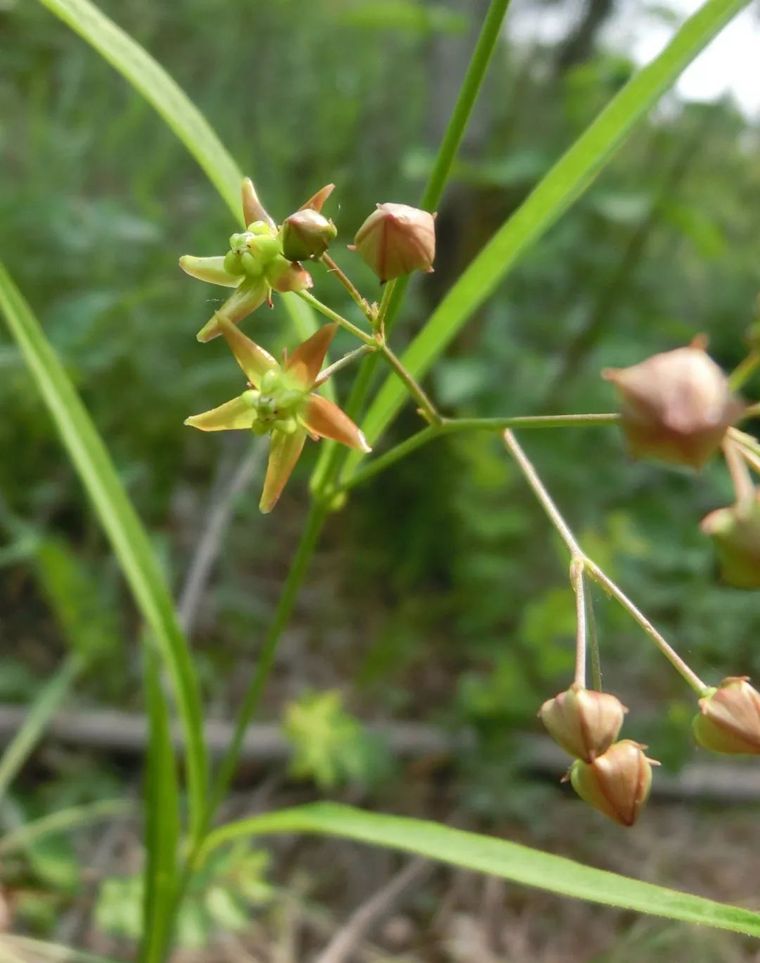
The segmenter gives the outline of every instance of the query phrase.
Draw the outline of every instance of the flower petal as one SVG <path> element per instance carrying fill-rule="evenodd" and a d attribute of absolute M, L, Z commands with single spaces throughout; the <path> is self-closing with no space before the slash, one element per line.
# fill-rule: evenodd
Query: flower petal
<path fill-rule="evenodd" d="M 252 181 L 250 178 L 244 178 L 242 185 L 242 202 L 243 216 L 246 227 L 252 223 L 258 221 L 262 221 L 274 227 L 275 223 L 263 206 L 260 201 Z"/>
<path fill-rule="evenodd" d="M 201 257 L 186 255 L 179 258 L 179 265 L 183 271 L 192 277 L 206 282 L 229 287 L 237 287 L 241 282 L 242 276 L 232 275 L 224 269 L 225 256 Z"/>
<path fill-rule="evenodd" d="M 234 430 L 251 429 L 256 419 L 256 413 L 244 394 L 215 408 L 197 415 L 187 418 L 183 424 L 205 431 Z"/>
<path fill-rule="evenodd" d="M 335 184 L 331 183 L 326 185 L 318 191 L 308 200 L 301 206 L 300 210 L 309 209 L 320 212 L 324 204 L 335 188 Z"/>
<path fill-rule="evenodd" d="M 246 281 L 242 283 L 197 334 L 197 340 L 201 342 L 208 342 L 222 333 L 219 324 L 220 318 L 235 323 L 245 318 L 267 300 L 269 293 L 269 287 L 263 279 L 258 279 L 254 281 Z"/>
<path fill-rule="evenodd" d="M 328 349 L 337 331 L 337 324 L 327 324 L 318 329 L 314 334 L 295 349 L 285 364 L 285 368 L 303 388 L 309 388 L 313 385 L 324 361 Z"/>
<path fill-rule="evenodd" d="M 277 361 L 264 349 L 241 332 L 238 327 L 224 319 L 220 319 L 219 324 L 220 329 L 237 362 L 252 385 L 256 388 L 260 387 L 261 379 L 266 372 L 274 368 L 279 368 Z"/>
<path fill-rule="evenodd" d="M 358 427 L 336 404 L 317 394 L 311 394 L 307 400 L 305 410 L 302 416 L 303 423 L 309 433 L 334 440 L 368 454 L 371 450 L 362 432 Z"/>
<path fill-rule="evenodd" d="M 264 486 L 259 506 L 262 513 L 268 513 L 273 509 L 299 458 L 306 439 L 306 432 L 302 430 L 289 434 L 275 429 L 271 434 L 269 456 Z"/>

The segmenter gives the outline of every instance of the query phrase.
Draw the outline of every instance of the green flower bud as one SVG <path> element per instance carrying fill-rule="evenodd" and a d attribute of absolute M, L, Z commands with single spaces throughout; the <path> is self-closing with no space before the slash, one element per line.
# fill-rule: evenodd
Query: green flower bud
<path fill-rule="evenodd" d="M 654 457 L 667 462 L 699 468 L 719 449 L 727 430 L 740 414 L 743 406 L 732 396 L 727 379 L 721 370 L 709 357 L 698 342 L 691 346 L 655 355 L 641 363 L 624 369 L 607 369 L 601 374 L 615 385 L 621 397 L 622 426 L 633 456 Z"/>
<path fill-rule="evenodd" d="M 699 701 L 700 713 L 693 721 L 693 730 L 696 741 L 702 747 L 715 752 L 730 754 L 760 754 L 760 693 L 748 683 L 748 677 L 728 677 L 721 682 L 720 686 Z"/>
<path fill-rule="evenodd" d="M 332 221 L 313 209 L 308 208 L 298 211 L 286 218 L 281 229 L 282 252 L 285 258 L 291 261 L 299 261 L 321 257 L 337 234 L 337 229 Z"/>
<path fill-rule="evenodd" d="M 356 235 L 354 245 L 350 247 L 356 250 L 383 282 L 419 270 L 431 273 L 435 254 L 435 215 L 403 204 L 386 203 L 377 205 L 377 209 L 365 220 Z"/>
<path fill-rule="evenodd" d="M 760 491 L 750 506 L 734 505 L 713 511 L 702 520 L 701 530 L 713 539 L 720 566 L 722 579 L 730 585 L 744 589 L 760 588 Z"/>
<path fill-rule="evenodd" d="M 571 755 L 590 762 L 605 752 L 618 737 L 627 710 L 614 695 L 586 689 L 576 684 L 544 703 L 539 712 L 539 717 L 554 740 Z"/>
<path fill-rule="evenodd" d="M 570 781 L 577 794 L 586 802 L 619 824 L 629 827 L 634 824 L 650 792 L 652 777 L 651 765 L 658 765 L 647 758 L 643 751 L 644 747 L 631 740 L 621 740 L 610 747 L 605 753 L 589 763 L 579 759 L 574 762 L 570 770 Z"/>

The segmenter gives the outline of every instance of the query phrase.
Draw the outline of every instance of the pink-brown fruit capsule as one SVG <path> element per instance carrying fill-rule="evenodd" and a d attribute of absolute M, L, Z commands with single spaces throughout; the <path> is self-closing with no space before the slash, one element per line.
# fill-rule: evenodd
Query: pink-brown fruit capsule
<path fill-rule="evenodd" d="M 750 685 L 746 677 L 728 677 L 721 682 L 719 687 L 699 701 L 700 713 L 693 721 L 693 730 L 696 741 L 704 748 L 715 752 L 731 754 L 760 754 L 760 693 Z"/>
<path fill-rule="evenodd" d="M 284 257 L 291 261 L 299 261 L 321 257 L 337 234 L 337 229 L 331 220 L 315 210 L 308 208 L 296 212 L 284 220 L 281 230 L 282 248 Z"/>
<path fill-rule="evenodd" d="M 366 219 L 358 231 L 351 249 L 356 250 L 383 282 L 408 274 L 416 270 L 431 272 L 435 256 L 435 214 L 402 204 L 385 203 L 377 205 L 377 209 Z"/>
<path fill-rule="evenodd" d="M 554 740 L 571 755 L 590 762 L 605 752 L 616 740 L 622 726 L 626 709 L 614 695 L 586 689 L 574 683 L 570 688 L 544 703 L 537 714 Z"/>
<path fill-rule="evenodd" d="M 742 405 L 732 396 L 726 376 L 700 345 L 695 345 L 657 354 L 636 365 L 621 369 L 606 369 L 602 375 L 615 385 L 621 398 L 622 426 L 633 456 L 654 457 L 667 462 L 699 468 L 719 449 L 728 428 L 742 412 Z"/>
<path fill-rule="evenodd" d="M 619 824 L 628 827 L 634 824 L 650 792 L 653 760 L 649 760 L 644 753 L 644 747 L 631 740 L 621 740 L 613 745 L 603 754 L 590 763 L 577 759 L 570 769 L 570 781 L 577 794 L 586 802 Z"/>
<path fill-rule="evenodd" d="M 760 588 L 760 491 L 749 506 L 735 505 L 713 511 L 702 520 L 701 527 L 702 531 L 711 537 L 714 543 L 720 565 L 721 575 L 724 581 L 733 586 L 747 589 Z"/>

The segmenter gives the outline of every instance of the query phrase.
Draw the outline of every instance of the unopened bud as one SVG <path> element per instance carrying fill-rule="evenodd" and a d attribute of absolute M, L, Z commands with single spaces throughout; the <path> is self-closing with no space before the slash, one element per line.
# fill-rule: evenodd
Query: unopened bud
<path fill-rule="evenodd" d="M 307 208 L 290 215 L 283 223 L 281 231 L 282 251 L 285 258 L 291 261 L 298 261 L 321 257 L 337 234 L 337 229 L 331 220 L 315 210 Z"/>
<path fill-rule="evenodd" d="M 583 800 L 619 824 L 629 827 L 634 824 L 650 792 L 652 777 L 651 767 L 654 762 L 646 757 L 642 746 L 631 740 L 621 740 L 610 747 L 605 753 L 589 763 L 577 759 L 570 770 L 570 780 L 574 789 Z"/>
<path fill-rule="evenodd" d="M 605 370 L 602 375 L 616 386 L 622 401 L 622 425 L 633 456 L 652 456 L 667 462 L 699 468 L 719 449 L 728 428 L 741 413 L 742 405 L 732 396 L 726 376 L 697 343 L 691 346 L 655 355 L 632 367 Z"/>
<path fill-rule="evenodd" d="M 722 579 L 727 583 L 738 588 L 760 588 L 760 491 L 754 501 L 747 506 L 739 504 L 713 511 L 702 520 L 701 527 L 702 531 L 713 539 L 720 566 Z"/>
<path fill-rule="evenodd" d="M 621 729 L 626 709 L 614 695 L 586 689 L 578 685 L 573 686 L 544 703 L 539 712 L 539 717 L 554 740 L 571 755 L 590 762 L 604 753 L 613 744 Z"/>
<path fill-rule="evenodd" d="M 435 254 L 435 215 L 403 204 L 386 203 L 378 205 L 376 210 L 365 220 L 356 235 L 352 249 L 356 250 L 383 282 L 408 274 L 415 270 L 431 272 Z"/>
<path fill-rule="evenodd" d="M 747 677 L 728 677 L 721 682 L 720 686 L 699 701 L 700 713 L 693 721 L 693 731 L 697 742 L 704 748 L 717 752 L 731 754 L 760 754 L 760 693 L 749 684 Z"/>

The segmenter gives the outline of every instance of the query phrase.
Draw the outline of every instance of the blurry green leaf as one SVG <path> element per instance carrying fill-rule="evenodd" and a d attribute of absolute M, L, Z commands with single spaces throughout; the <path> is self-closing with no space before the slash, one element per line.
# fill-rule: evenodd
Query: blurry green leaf
<path fill-rule="evenodd" d="M 104 933 L 136 940 L 140 937 L 142 925 L 141 907 L 143 900 L 143 882 L 138 876 L 128 878 L 108 878 L 101 883 L 95 907 L 94 916 L 96 926 Z"/>
<path fill-rule="evenodd" d="M 424 34 L 436 32 L 454 34 L 463 33 L 469 29 L 470 21 L 466 16 L 448 8 L 442 4 L 421 3 L 416 0 L 360 0 L 352 3 L 347 9 L 338 9 L 333 15 L 336 22 L 351 26 L 375 29 L 386 29 Z"/>
<path fill-rule="evenodd" d="M 295 776 L 314 780 L 322 788 L 329 789 L 346 782 L 355 781 L 370 782 L 387 763 L 387 750 L 361 726 L 359 722 L 345 711 L 340 693 L 335 690 L 304 696 L 287 707 L 285 714 L 284 731 L 293 748 L 291 770 Z"/>
<path fill-rule="evenodd" d="M 26 362 L 117 555 L 123 571 L 171 675 L 186 740 L 186 757 L 190 797 L 190 817 L 196 831 L 202 820 L 206 802 L 207 758 L 203 737 L 200 695 L 195 670 L 168 591 L 148 538 L 121 483 L 103 442 L 42 329 L 5 269 L 0 264 L 0 304 L 11 332 L 21 348 Z"/>
<path fill-rule="evenodd" d="M 760 937 L 760 914 L 746 909 L 721 903 L 584 865 L 571 860 L 497 838 L 464 831 L 428 821 L 368 812 L 351 807 L 327 803 L 319 803 L 273 812 L 228 824 L 212 832 L 205 847 L 209 852 L 221 845 L 246 836 L 281 833 L 312 833 L 340 837 L 420 855 L 456 866 L 485 873 L 552 892 L 597 903 Z"/>
<path fill-rule="evenodd" d="M 61 891 L 72 891 L 79 882 L 81 866 L 69 839 L 59 835 L 36 840 L 26 849 L 26 857 L 34 874 L 51 889 Z"/>
<path fill-rule="evenodd" d="M 88 663 L 95 659 L 124 656 L 116 605 L 102 573 L 76 555 L 62 539 L 48 537 L 38 545 L 36 556 L 36 570 L 45 596 L 70 647 Z"/>
<path fill-rule="evenodd" d="M 618 191 L 607 190 L 595 192 L 590 199 L 590 207 L 605 219 L 613 223 L 625 226 L 632 226 L 637 224 L 647 216 L 652 206 L 652 199 L 650 193 L 643 191 Z"/>
<path fill-rule="evenodd" d="M 171 943 L 174 909 L 182 883 L 178 875 L 178 846 L 181 832 L 179 791 L 175 756 L 171 738 L 169 712 L 161 684 L 157 655 L 150 646 L 145 646 L 145 688 L 149 725 L 145 794 L 145 832 L 146 858 L 141 940 L 138 958 L 141 963 L 163 963 Z"/>
<path fill-rule="evenodd" d="M 718 259 L 726 253 L 727 247 L 726 239 L 720 225 L 704 209 L 670 197 L 661 207 L 663 218 L 691 241 L 700 256 L 711 259 Z"/>

